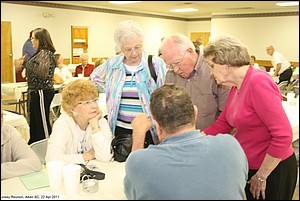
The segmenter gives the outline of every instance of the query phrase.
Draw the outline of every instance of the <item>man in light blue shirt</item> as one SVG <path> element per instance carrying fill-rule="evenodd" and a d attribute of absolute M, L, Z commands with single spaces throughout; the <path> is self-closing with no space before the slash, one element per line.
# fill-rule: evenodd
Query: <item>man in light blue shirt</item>
<path fill-rule="evenodd" d="M 184 88 L 171 84 L 166 84 L 157 89 L 151 94 L 150 107 L 160 144 L 156 145 L 151 145 L 145 150 L 143 146 L 145 134 L 152 124 L 149 117 L 145 114 L 138 115 L 132 122 L 133 134 L 133 140 L 132 151 L 127 159 L 125 167 L 126 171 L 126 175 L 124 179 L 125 193 L 128 199 L 143 200 L 143 199 L 160 200 L 176 200 L 203 199 L 207 200 L 216 199 L 240 200 L 244 199 L 244 188 L 246 184 L 248 171 L 248 164 L 246 156 L 238 141 L 233 136 L 225 134 L 214 136 L 209 136 L 200 133 L 200 130 L 196 130 L 195 123 L 197 115 L 197 107 L 193 105 L 192 100 Z"/>

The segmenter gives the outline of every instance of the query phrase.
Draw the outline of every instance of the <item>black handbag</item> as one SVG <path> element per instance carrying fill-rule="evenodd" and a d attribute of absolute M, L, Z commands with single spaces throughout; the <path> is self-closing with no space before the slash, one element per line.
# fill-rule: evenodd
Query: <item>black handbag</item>
<path fill-rule="evenodd" d="M 111 143 L 114 154 L 114 160 L 119 162 L 123 162 L 126 161 L 127 158 L 131 151 L 132 145 L 132 134 L 118 134 L 120 135 L 116 135 L 114 139 L 112 141 L 112 143 Z"/>
<path fill-rule="evenodd" d="M 99 172 L 100 171 L 91 170 L 88 168 L 83 164 L 77 164 L 80 165 L 82 168 L 82 170 L 80 174 L 80 181 L 82 181 L 83 177 L 86 176 L 87 176 L 86 179 L 92 179 L 101 180 L 105 179 L 105 173 Z"/>

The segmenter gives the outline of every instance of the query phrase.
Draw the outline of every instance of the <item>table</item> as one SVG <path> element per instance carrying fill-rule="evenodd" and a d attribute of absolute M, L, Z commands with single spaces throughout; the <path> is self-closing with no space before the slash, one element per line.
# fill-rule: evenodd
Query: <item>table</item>
<path fill-rule="evenodd" d="M 4 114 L 3 116 L 4 120 L 3 123 L 8 124 L 15 127 L 21 134 L 23 138 L 28 143 L 30 136 L 29 130 L 29 126 L 25 117 L 22 115 L 17 114 L 12 112 L 6 111 L 4 109 L 3 114 Z"/>
<path fill-rule="evenodd" d="M 292 104 L 286 101 L 282 101 L 282 104 L 288 118 L 292 127 L 293 133 L 293 138 L 292 142 L 294 142 L 298 140 L 299 138 L 299 98 L 300 97 L 296 98 L 294 103 L 292 103 Z"/>
<path fill-rule="evenodd" d="M 19 82 L 15 83 L 1 83 L 1 91 L 2 95 L 7 96 L 14 96 L 18 103 L 20 108 L 22 107 L 24 116 L 26 115 L 25 109 L 26 107 L 27 102 L 26 95 L 28 92 L 28 86 L 27 82 Z M 54 87 L 55 91 L 59 91 L 59 89 L 64 85 L 60 84 L 54 84 Z M 20 109 L 19 112 L 21 112 Z"/>
<path fill-rule="evenodd" d="M 55 196 L 56 199 L 71 200 L 123 200 L 127 199 L 123 189 L 123 180 L 125 176 L 125 163 L 115 162 L 117 161 L 105 162 L 100 162 L 96 160 L 88 162 L 88 165 L 92 164 L 96 166 L 100 172 L 105 173 L 105 180 L 99 180 L 99 191 L 94 193 L 87 193 L 83 192 L 82 188 L 82 184 L 80 184 L 80 190 L 77 195 L 66 195 L 64 188 L 58 193 L 51 191 L 50 187 L 41 188 L 29 191 L 26 188 L 18 177 L 13 178 L 1 181 L 1 198 L 2 200 L 6 198 L 6 195 L 9 199 L 11 195 L 18 196 L 24 196 L 28 195 L 35 196 L 43 196 L 41 195 Z M 41 171 L 46 171 L 45 167 Z"/>

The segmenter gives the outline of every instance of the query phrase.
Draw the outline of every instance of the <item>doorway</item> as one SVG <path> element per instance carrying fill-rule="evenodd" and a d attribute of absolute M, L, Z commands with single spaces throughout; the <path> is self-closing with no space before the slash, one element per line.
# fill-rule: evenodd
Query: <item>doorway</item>
<path fill-rule="evenodd" d="M 12 37 L 11 26 L 11 22 L 3 21 L 1 21 L 1 82 L 15 82 L 14 75 L 14 70 L 12 48 Z"/>
<path fill-rule="evenodd" d="M 208 44 L 209 43 L 210 33 L 211 32 L 191 32 L 191 35 L 190 36 L 193 43 L 195 43 L 196 39 L 200 38 L 201 36 L 202 38 L 202 45 L 204 46 Z"/>

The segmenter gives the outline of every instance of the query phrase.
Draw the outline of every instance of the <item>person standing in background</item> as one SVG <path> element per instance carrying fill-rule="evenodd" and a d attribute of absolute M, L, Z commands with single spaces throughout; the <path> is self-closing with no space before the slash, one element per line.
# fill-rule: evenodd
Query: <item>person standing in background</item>
<path fill-rule="evenodd" d="M 202 56 L 203 55 L 203 51 L 204 47 L 202 43 L 203 43 L 202 37 L 200 37 L 196 39 L 195 44 L 195 50 L 199 55 L 199 52 Z"/>
<path fill-rule="evenodd" d="M 93 72 L 94 68 L 95 68 L 93 64 L 89 64 L 88 61 L 89 57 L 88 53 L 82 53 L 80 56 L 81 64 L 76 67 L 75 69 L 75 73 L 74 77 L 78 77 L 78 74 L 82 74 L 84 78 L 85 77 L 89 77 L 92 72 Z"/>
<path fill-rule="evenodd" d="M 276 51 L 272 45 L 268 45 L 266 49 L 268 55 L 272 56 L 271 60 L 273 67 L 275 70 L 273 77 L 278 77 L 279 75 L 279 81 L 277 84 L 281 83 L 282 81 L 286 81 L 290 82 L 291 76 L 292 78 L 293 71 L 291 67 L 291 64 L 280 52 Z"/>
<path fill-rule="evenodd" d="M 55 49 L 51 37 L 49 33 L 46 29 L 42 28 L 36 28 L 33 32 L 31 40 L 34 48 L 38 51 L 29 59 L 25 62 L 25 56 L 19 59 L 15 60 L 15 64 L 16 68 L 23 66 L 26 68 L 26 72 L 28 87 L 28 108 L 30 119 L 29 126 L 30 124 L 30 139 L 28 144 L 32 144 L 32 143 L 49 137 L 52 130 L 49 117 L 50 109 L 50 105 L 54 96 L 55 92 L 53 85 L 53 80 L 54 72 L 56 64 L 54 54 L 56 50 Z"/>
<path fill-rule="evenodd" d="M 218 85 L 211 75 L 209 67 L 202 54 L 195 53 L 194 45 L 189 38 L 181 34 L 175 34 L 165 39 L 162 44 L 162 51 L 163 57 L 168 69 L 165 83 L 174 83 L 185 88 L 188 91 L 199 111 L 196 123 L 196 128 L 203 130 L 215 121 L 221 112 L 226 102 L 229 89 Z"/>
<path fill-rule="evenodd" d="M 22 49 L 22 56 L 25 56 L 26 54 L 25 60 L 27 60 L 31 58 L 36 52 L 37 51 L 36 48 L 33 47 L 31 40 L 33 30 L 31 31 L 30 32 L 29 37 L 25 42 Z M 26 71 L 24 67 L 23 67 L 16 70 L 16 80 L 17 82 L 26 81 Z"/>
<path fill-rule="evenodd" d="M 291 200 L 296 186 L 298 170 L 295 154 L 292 145 L 293 134 L 290 122 L 282 105 L 282 95 L 277 85 L 267 72 L 255 69 L 251 66 L 249 61 L 250 57 L 246 46 L 241 43 L 238 39 L 230 36 L 223 36 L 217 38 L 209 43 L 204 50 L 204 56 L 211 68 L 212 74 L 219 84 L 231 87 L 225 107 L 216 122 L 202 131 L 209 135 L 216 135 L 220 133 L 229 133 L 234 127 L 236 130 L 234 136 L 239 142 L 246 153 L 249 165 L 248 181 L 245 189 L 247 200 L 261 199 L 272 200 Z"/>

